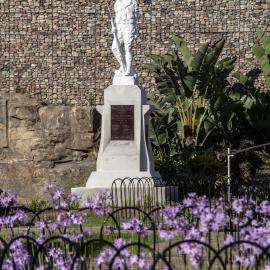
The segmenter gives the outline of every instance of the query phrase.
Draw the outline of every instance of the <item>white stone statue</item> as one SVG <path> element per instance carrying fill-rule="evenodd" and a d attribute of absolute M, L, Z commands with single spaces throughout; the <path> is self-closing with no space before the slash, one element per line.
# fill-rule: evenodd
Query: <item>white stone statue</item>
<path fill-rule="evenodd" d="M 115 76 L 121 77 L 122 76 L 131 76 L 135 77 L 137 76 L 132 67 L 132 44 L 138 33 L 138 7 L 137 0 L 116 0 L 114 6 L 115 15 L 115 19 L 111 18 L 112 30 L 114 37 L 112 47 L 112 51 L 118 62 L 121 67 L 115 71 Z"/>

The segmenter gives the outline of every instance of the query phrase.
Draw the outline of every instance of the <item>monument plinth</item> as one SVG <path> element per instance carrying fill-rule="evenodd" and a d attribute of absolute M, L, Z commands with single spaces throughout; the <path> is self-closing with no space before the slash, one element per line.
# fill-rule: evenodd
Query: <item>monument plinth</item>
<path fill-rule="evenodd" d="M 101 139 L 97 161 L 97 168 L 95 172 L 92 172 L 87 182 L 86 187 L 103 187 L 110 188 L 113 181 L 118 178 L 133 177 L 160 177 L 159 173 L 154 170 L 154 165 L 150 141 L 148 135 L 148 126 L 149 116 L 151 109 L 146 100 L 144 90 L 136 85 L 111 85 L 104 92 L 104 105 L 97 108 L 102 117 Z"/>
<path fill-rule="evenodd" d="M 160 174 L 155 171 L 150 140 L 148 134 L 149 124 L 149 116 L 152 108 L 147 103 L 144 90 L 136 85 L 110 85 L 104 92 L 104 105 L 96 107 L 102 117 L 101 136 L 96 168 L 96 171 L 92 172 L 86 184 L 86 187 L 73 188 L 72 191 L 78 193 L 84 197 L 90 197 L 96 193 L 101 189 L 110 189 L 114 180 L 118 178 L 126 178 L 124 177 L 137 178 L 145 177 L 154 178 L 160 178 Z"/>

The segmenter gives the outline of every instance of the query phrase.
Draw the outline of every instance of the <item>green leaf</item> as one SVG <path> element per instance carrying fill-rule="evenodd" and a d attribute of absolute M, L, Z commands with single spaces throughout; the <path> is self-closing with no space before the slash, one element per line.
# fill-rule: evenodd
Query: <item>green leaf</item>
<path fill-rule="evenodd" d="M 164 55 L 163 58 L 165 63 L 171 63 L 174 59 L 175 61 L 175 55 L 171 54 L 172 53 L 168 53 Z"/>
<path fill-rule="evenodd" d="M 206 55 L 207 55 L 207 51 L 209 47 L 209 44 L 207 43 L 205 44 L 200 47 L 195 55 L 195 56 L 192 62 L 192 70 L 196 71 L 200 71 L 200 70 L 202 66 L 202 64 Z"/>
<path fill-rule="evenodd" d="M 245 75 L 239 71 L 238 71 L 236 72 L 232 75 L 232 76 L 237 79 L 240 83 L 246 86 L 250 85 L 251 81 L 251 78 Z"/>
<path fill-rule="evenodd" d="M 265 49 L 265 53 L 269 55 L 270 55 L 270 41 L 269 44 L 266 45 Z"/>
<path fill-rule="evenodd" d="M 270 90 L 270 77 L 266 77 L 266 82 Z"/>
<path fill-rule="evenodd" d="M 270 38 L 267 34 L 266 32 L 261 29 L 257 29 L 257 33 L 261 43 L 262 43 L 263 47 L 266 48 L 266 47 L 270 42 Z"/>
<path fill-rule="evenodd" d="M 205 64 L 208 65 L 212 65 L 216 64 L 217 61 L 224 47 L 225 43 L 225 39 L 222 38 L 215 43 L 214 44 L 211 48 L 209 52 L 205 58 Z"/>
<path fill-rule="evenodd" d="M 214 108 L 216 111 L 219 107 L 220 109 L 220 107 L 222 103 L 222 97 L 220 94 L 216 99 L 214 103 Z"/>
<path fill-rule="evenodd" d="M 191 65 L 193 58 L 193 56 L 189 48 L 188 47 L 186 42 L 183 37 L 176 35 L 172 38 L 176 46 L 180 51 L 182 53 L 185 65 L 187 66 L 190 71 L 192 67 Z"/>
<path fill-rule="evenodd" d="M 246 95 L 242 97 L 241 100 L 243 105 L 246 110 L 250 110 L 256 101 L 251 95 Z"/>
<path fill-rule="evenodd" d="M 204 128 L 206 133 L 210 131 L 214 126 L 215 125 L 211 122 L 207 120 L 205 120 L 204 123 Z"/>
<path fill-rule="evenodd" d="M 265 54 L 265 50 L 262 46 L 258 45 L 254 45 L 252 50 L 258 60 L 260 61 L 260 60 Z"/>

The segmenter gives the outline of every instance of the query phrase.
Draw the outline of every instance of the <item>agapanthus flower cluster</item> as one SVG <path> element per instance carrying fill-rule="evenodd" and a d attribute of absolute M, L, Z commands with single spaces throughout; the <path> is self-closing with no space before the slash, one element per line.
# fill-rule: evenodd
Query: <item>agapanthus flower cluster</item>
<path fill-rule="evenodd" d="M 203 254 L 206 248 L 204 244 L 212 244 L 209 235 L 214 232 L 218 235 L 221 231 L 223 246 L 229 247 L 233 255 L 234 264 L 246 267 L 255 267 L 257 257 L 262 254 L 262 248 L 270 247 L 270 201 L 257 202 L 248 197 L 234 198 L 229 206 L 221 197 L 210 200 L 205 196 L 198 196 L 193 192 L 180 202 L 173 205 L 167 205 L 155 212 L 159 222 L 154 228 L 158 230 L 154 234 L 152 223 L 143 216 L 135 216 L 121 223 L 120 230 L 128 235 L 129 232 L 142 236 L 143 242 L 149 244 L 150 249 L 153 248 L 153 239 L 160 240 L 165 247 L 178 241 L 176 248 L 179 258 L 183 255 L 188 258 L 192 267 L 197 268 L 205 258 Z M 60 236 L 68 240 L 61 246 L 48 245 L 47 254 L 48 261 L 39 266 L 38 270 L 47 269 L 52 261 L 54 269 L 69 269 L 77 250 L 64 247 L 70 242 L 74 247 L 86 242 L 94 237 L 91 228 L 87 228 L 87 212 L 104 215 L 104 221 L 108 213 L 112 214 L 113 210 L 111 206 L 112 194 L 108 191 L 103 191 L 94 198 L 87 200 L 83 206 L 83 211 L 79 211 L 80 198 L 77 194 L 67 193 L 62 187 L 48 186 L 53 211 L 49 209 L 48 213 L 40 215 L 34 222 L 34 229 L 29 231 L 19 230 L 18 235 L 31 236 L 40 245 L 53 236 Z M 139 254 L 131 251 L 131 240 L 125 240 L 121 238 L 115 238 L 111 243 L 114 247 L 105 246 L 95 260 L 96 265 L 109 265 L 114 258 L 113 269 L 131 268 L 142 269 L 150 269 L 153 262 L 153 253 L 141 250 Z M 17 205 L 15 192 L 1 192 L 0 197 L 0 229 L 17 227 L 28 222 L 27 213 Z M 14 263 L 18 269 L 23 269 L 30 263 L 33 256 L 32 251 L 25 246 L 26 240 L 21 239 L 13 242 L 4 260 L 2 269 L 12 269 Z M 262 263 L 261 269 L 269 270 L 270 261 L 266 260 Z M 14 235 L 9 235 L 5 240 L 9 243 Z M 240 240 L 248 242 L 237 244 L 233 243 Z M 0 249 L 4 249 L 4 244 L 1 244 Z M 122 251 L 116 256 L 118 249 Z M 256 243 L 256 245 L 249 244 L 249 242 Z M 108 233 L 104 229 L 104 234 Z"/>
<path fill-rule="evenodd" d="M 41 230 L 42 234 L 37 236 L 38 241 L 40 242 L 53 235 L 61 235 L 65 234 L 67 238 L 79 241 L 84 235 L 80 229 L 80 226 L 84 224 L 87 220 L 87 214 L 84 212 L 78 210 L 79 205 L 80 201 L 79 202 L 80 197 L 76 194 L 71 193 L 67 193 L 62 187 L 49 185 L 47 189 L 49 193 L 51 201 L 52 206 L 56 215 L 49 215 L 44 214 L 42 219 L 37 220 L 35 223 L 35 227 L 40 230 Z M 74 227 L 78 227 L 78 229 L 74 231 Z"/>
<path fill-rule="evenodd" d="M 88 199 L 84 204 L 85 207 L 91 210 L 97 215 L 105 215 L 112 211 L 111 207 L 112 198 L 112 194 L 110 191 L 106 190 L 99 192 L 96 197 L 91 199 Z"/>
<path fill-rule="evenodd" d="M 60 248 L 51 248 L 48 253 L 47 261 L 51 261 L 50 262 L 54 267 L 56 269 L 66 270 L 70 270 L 70 266 L 72 265 L 74 258 L 74 256 L 75 254 L 71 252 L 68 252 Z M 48 262 L 44 265 L 48 264 L 47 265 L 49 264 Z M 73 266 L 75 266 L 74 268 L 75 270 L 76 265 Z M 48 269 L 50 269 L 49 266 Z"/>
<path fill-rule="evenodd" d="M 122 229 L 125 230 L 130 230 L 134 231 L 139 235 L 141 235 L 145 237 L 149 235 L 150 231 L 149 228 L 150 227 L 146 225 L 138 219 L 136 218 L 134 218 L 126 222 L 123 222 L 122 225 Z"/>
<path fill-rule="evenodd" d="M 21 239 L 17 239 L 19 240 L 15 240 L 11 245 L 9 249 L 9 254 L 6 255 L 8 256 L 4 259 L 2 269 L 5 270 L 9 270 L 14 268 L 14 264 L 16 267 L 16 269 L 21 270 L 25 269 L 26 266 L 30 263 L 31 259 L 31 257 L 27 249 L 25 244 L 23 243 Z"/>
<path fill-rule="evenodd" d="M 147 270 L 151 268 L 153 259 L 152 258 L 151 254 L 146 252 L 141 252 L 138 257 L 138 255 L 136 254 L 132 254 L 129 250 L 124 248 L 128 243 L 127 241 L 121 238 L 117 238 L 119 239 L 114 240 L 113 244 L 115 248 L 116 249 L 110 248 L 104 248 L 97 257 L 96 260 L 96 264 L 97 266 L 104 265 L 110 266 L 110 265 L 113 261 L 112 269 L 123 269 L 132 268 L 138 269 Z M 117 250 L 122 250 L 118 253 Z"/>
<path fill-rule="evenodd" d="M 24 211 L 17 207 L 16 193 L 15 192 L 7 191 L 1 191 L 0 196 L 0 228 L 12 228 L 18 225 L 22 225 L 26 224 L 28 220 L 26 215 Z"/>
<path fill-rule="evenodd" d="M 50 194 L 51 202 L 52 207 L 57 210 L 60 209 L 69 209 L 78 208 L 80 197 L 78 194 L 70 193 L 65 192 L 65 189 L 63 187 L 54 185 L 49 185 L 47 188 L 48 193 Z"/>
<path fill-rule="evenodd" d="M 176 239 L 183 240 L 195 240 L 202 243 L 208 243 L 209 241 L 206 236 L 210 232 L 216 232 L 223 231 L 229 227 L 230 223 L 234 224 L 239 232 L 234 236 L 228 232 L 225 234 L 224 245 L 229 245 L 237 240 L 244 240 L 256 243 L 262 247 L 266 247 L 270 246 L 270 221 L 269 217 L 270 209 L 270 205 L 268 201 L 264 201 L 259 204 L 247 197 L 235 198 L 232 202 L 232 208 L 229 208 L 225 203 L 222 198 L 216 199 L 214 204 L 211 205 L 210 202 L 206 196 L 199 197 L 195 194 L 191 193 L 180 203 L 173 206 L 166 206 L 161 211 L 164 218 L 164 223 L 158 227 L 159 237 L 167 241 Z M 263 251 L 255 246 L 247 244 L 241 244 L 241 252 L 234 257 L 234 262 L 246 267 L 255 265 L 255 255 L 259 255 Z M 179 247 L 179 254 L 184 254 L 188 256 L 193 267 L 197 267 L 202 259 L 203 244 L 193 242 L 191 243 L 182 243 Z M 261 217 L 256 219 L 256 215 Z"/>
<path fill-rule="evenodd" d="M 11 191 L 1 191 L 0 194 L 0 208 L 15 207 L 17 204 L 16 197 L 16 193 Z"/>

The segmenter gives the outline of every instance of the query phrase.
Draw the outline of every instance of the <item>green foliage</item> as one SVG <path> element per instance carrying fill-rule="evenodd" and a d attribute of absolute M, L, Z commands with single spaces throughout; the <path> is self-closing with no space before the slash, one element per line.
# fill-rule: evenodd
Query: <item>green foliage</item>
<path fill-rule="evenodd" d="M 225 42 L 223 38 L 212 44 L 203 44 L 194 54 L 189 48 L 183 37 L 174 35 L 173 40 L 176 47 L 175 51 L 162 55 L 151 55 L 152 63 L 146 66 L 154 75 L 158 92 L 149 92 L 149 98 L 155 108 L 150 120 L 151 137 L 156 164 L 162 175 L 166 179 L 170 178 L 179 173 L 179 168 L 184 171 L 190 168 L 188 174 L 193 175 L 197 171 L 201 174 L 216 175 L 221 177 L 214 183 L 223 182 L 224 173 L 214 169 L 218 162 L 215 156 L 206 158 L 202 153 L 206 151 L 211 152 L 229 147 L 239 148 L 243 140 L 249 140 L 256 144 L 270 141 L 270 91 L 264 93 L 255 87 L 255 81 L 254 70 L 245 75 L 237 71 L 232 75 L 238 81 L 231 86 L 227 79 L 234 69 L 235 58 L 228 57 L 220 58 Z M 262 31 L 258 31 L 261 44 L 254 47 L 254 52 L 261 63 L 264 74 L 268 79 L 269 49 L 269 37 Z M 214 172 L 208 171 L 212 165 Z"/>
<path fill-rule="evenodd" d="M 50 202 L 45 200 L 41 200 L 37 198 L 33 199 L 32 199 L 30 203 L 26 206 L 37 213 L 39 211 L 47 208 L 50 207 Z"/>
<path fill-rule="evenodd" d="M 217 175 L 224 176 L 226 175 L 226 162 L 217 159 L 216 155 L 212 153 L 206 152 L 202 152 L 204 153 L 196 153 L 196 155 L 192 156 L 183 164 L 182 168 L 183 174 L 188 175 L 196 175 L 196 174 L 200 176 L 211 176 L 216 177 Z"/>
<path fill-rule="evenodd" d="M 269 142 L 270 138 L 270 91 L 263 92 L 256 88 L 254 84 L 255 82 L 254 78 L 248 75 L 245 75 L 239 72 L 237 72 L 232 75 L 238 80 L 239 83 L 234 85 L 230 93 L 230 97 L 242 108 L 238 112 L 238 117 L 241 121 L 242 129 L 245 133 L 245 137 L 253 141 L 257 144 Z"/>
<path fill-rule="evenodd" d="M 87 98 L 88 105 L 91 110 L 93 110 L 93 109 L 95 106 L 95 100 L 96 98 L 94 94 L 92 92 Z"/>
<path fill-rule="evenodd" d="M 181 151 L 186 148 L 195 149 L 199 147 L 210 147 L 215 141 L 220 139 L 220 133 L 224 134 L 222 138 L 229 132 L 231 132 L 232 123 L 234 116 L 233 108 L 233 103 L 227 95 L 227 78 L 234 67 L 235 58 L 226 58 L 219 60 L 220 55 L 223 49 L 225 43 L 224 39 L 219 40 L 212 45 L 207 43 L 202 45 L 196 53 L 192 53 L 185 42 L 183 37 L 174 35 L 173 40 L 177 49 L 173 52 L 163 55 L 151 55 L 152 63 L 145 67 L 154 73 L 156 84 L 160 94 L 149 93 L 149 97 L 156 109 L 151 120 L 151 138 L 154 145 L 154 151 L 158 159 L 166 160 L 178 156 Z"/>
<path fill-rule="evenodd" d="M 231 165 L 232 174 L 233 176 L 234 182 L 238 181 L 236 182 L 240 185 L 239 186 L 247 184 L 250 185 L 252 180 L 253 181 L 257 171 L 262 167 L 263 163 L 263 161 L 260 155 L 257 151 L 252 150 L 250 151 L 243 152 L 238 154 L 233 157 L 233 161 Z M 254 146 L 254 141 L 244 140 L 239 144 L 239 149 L 245 149 L 245 148 Z"/>
<path fill-rule="evenodd" d="M 179 177 L 180 181 L 187 182 L 182 185 L 186 186 L 187 190 L 193 190 L 199 192 L 203 190 L 210 194 L 212 192 L 216 193 L 224 187 L 224 183 L 228 180 L 226 176 L 227 172 L 226 161 L 217 159 L 215 153 L 211 152 L 203 151 L 205 152 L 196 152 L 189 156 L 189 158 L 182 164 Z"/>
<path fill-rule="evenodd" d="M 257 59 L 260 65 L 264 75 L 266 82 L 267 85 L 270 91 L 270 38 L 264 30 L 258 29 L 257 32 L 259 38 L 260 44 L 254 45 L 253 50 L 253 52 Z"/>

